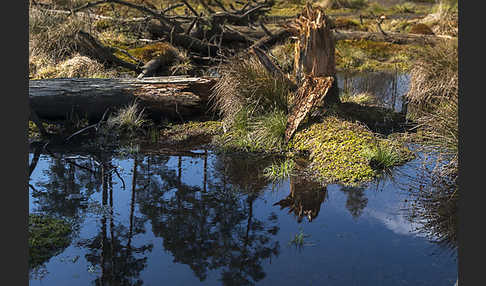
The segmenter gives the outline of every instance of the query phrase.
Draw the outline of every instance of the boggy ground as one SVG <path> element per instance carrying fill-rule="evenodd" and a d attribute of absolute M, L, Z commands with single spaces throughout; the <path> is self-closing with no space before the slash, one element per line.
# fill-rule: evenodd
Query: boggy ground
<path fill-rule="evenodd" d="M 397 138 L 396 133 L 406 131 L 404 116 L 379 107 L 356 103 L 347 102 L 308 121 L 296 134 L 291 142 L 279 150 L 271 150 L 255 143 L 250 138 L 234 140 L 231 130 L 225 130 L 224 124 L 216 119 L 191 122 L 145 126 L 145 132 L 125 134 L 131 141 L 148 141 L 167 146 L 188 148 L 206 145 L 227 152 L 248 152 L 285 154 L 289 156 L 304 156 L 310 160 L 310 168 L 315 171 L 317 177 L 328 181 L 353 184 L 372 180 L 384 167 L 377 163 L 379 156 L 382 160 L 388 160 L 388 167 L 405 162 L 410 157 L 410 153 Z M 409 32 L 427 34 L 431 33 L 455 36 L 454 13 L 433 5 L 432 1 L 396 1 L 385 5 L 379 1 L 342 0 L 338 1 L 317 1 L 316 5 L 327 5 L 327 12 L 337 29 L 377 32 L 376 16 L 386 16 L 380 27 L 387 32 Z M 166 42 L 145 42 L 139 40 L 144 34 L 143 27 L 128 25 L 121 27 L 114 20 L 98 19 L 91 23 L 92 32 L 106 46 L 125 50 L 129 55 L 117 50 L 114 55 L 132 64 L 138 60 L 145 62 L 155 56 L 168 55 L 166 74 L 191 74 L 195 67 L 184 52 Z M 409 71 L 415 55 L 421 51 L 422 47 L 364 40 L 341 40 L 336 42 L 336 69 L 343 72 L 392 70 L 397 71 Z M 76 54 L 60 57 L 45 57 L 45 53 L 30 53 L 30 78 L 35 79 L 67 76 L 90 77 L 136 76 L 136 74 L 122 68 L 108 68 L 83 56 Z M 276 1 L 268 14 L 267 26 L 272 31 L 279 25 L 302 11 L 304 1 Z M 291 72 L 293 65 L 293 44 L 291 40 L 270 50 L 270 55 L 285 72 Z M 137 11 L 122 5 L 113 10 L 109 4 L 102 4 L 92 11 L 98 14 L 111 17 L 134 17 L 143 16 Z M 68 124 L 44 124 L 48 131 L 68 135 L 88 125 L 81 119 L 74 119 Z M 149 1 L 151 5 L 161 9 L 178 1 Z M 31 31 L 33 52 L 36 47 L 36 22 L 32 21 Z M 38 138 L 36 127 L 29 122 L 29 135 L 31 139 Z M 199 13 L 205 9 L 196 1 L 188 1 Z M 185 13 L 183 6 L 169 12 L 173 15 Z M 52 45 L 36 49 L 51 52 L 57 47 Z M 96 135 L 93 129 L 75 139 Z M 31 13 L 30 17 L 44 19 Z M 225 6 L 229 1 L 221 1 Z"/>

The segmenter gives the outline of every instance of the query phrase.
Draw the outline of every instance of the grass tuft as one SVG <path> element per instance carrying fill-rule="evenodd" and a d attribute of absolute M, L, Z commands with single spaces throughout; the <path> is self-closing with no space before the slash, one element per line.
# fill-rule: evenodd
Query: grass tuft
<path fill-rule="evenodd" d="M 400 163 L 401 159 L 400 160 L 400 155 L 396 152 L 392 146 L 384 146 L 378 145 L 374 147 L 376 148 L 367 149 L 363 151 L 363 155 L 367 158 L 371 167 L 375 169 L 382 170 L 386 170 Z"/>
<path fill-rule="evenodd" d="M 141 129 L 145 125 L 148 123 L 148 120 L 144 118 L 144 109 L 140 109 L 139 105 L 136 102 L 124 108 L 121 108 L 115 115 L 108 117 L 107 123 L 109 127 L 114 127 L 118 128 L 122 131 L 134 132 Z"/>
<path fill-rule="evenodd" d="M 295 162 L 290 158 L 286 158 L 286 159 L 280 162 L 275 162 L 273 163 L 269 166 L 264 169 L 263 173 L 265 177 L 270 179 L 274 181 L 278 181 L 283 180 L 289 177 L 294 169 L 295 165 Z"/>

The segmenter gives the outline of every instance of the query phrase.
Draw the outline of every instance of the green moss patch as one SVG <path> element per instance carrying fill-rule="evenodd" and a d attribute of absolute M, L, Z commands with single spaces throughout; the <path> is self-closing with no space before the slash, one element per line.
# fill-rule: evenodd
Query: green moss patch
<path fill-rule="evenodd" d="M 314 124 L 307 128 L 297 132 L 290 143 L 294 150 L 303 152 L 309 154 L 310 163 L 309 168 L 314 171 L 316 176 L 329 183 L 340 183 L 352 185 L 370 181 L 376 177 L 380 172 L 370 164 L 369 150 L 373 150 L 379 147 L 384 148 L 393 148 L 397 153 L 400 159 L 396 161 L 396 165 L 402 164 L 411 158 L 412 154 L 408 149 L 391 140 L 377 137 L 368 129 L 361 124 L 346 121 L 333 116 L 325 117 L 323 122 Z"/>
<path fill-rule="evenodd" d="M 159 137 L 162 142 L 172 145 L 198 145 L 207 144 L 211 142 L 213 136 L 223 133 L 222 123 L 218 121 L 195 121 L 193 122 L 189 122 L 182 124 L 178 124 L 170 125 L 165 129 L 162 130 Z"/>
<path fill-rule="evenodd" d="M 341 40 L 336 42 L 336 66 L 338 70 L 350 72 L 375 71 L 392 71 L 396 70 L 403 72 L 410 69 L 413 57 L 413 53 L 417 51 L 417 47 L 410 45 L 401 45 L 385 42 L 380 42 L 364 40 Z"/>
<path fill-rule="evenodd" d="M 369 29 L 368 28 L 360 23 L 359 20 L 343 17 L 337 17 L 334 21 L 334 25 L 336 29 L 353 30 L 367 31 Z"/>
<path fill-rule="evenodd" d="M 44 263 L 54 256 L 58 254 L 67 247 L 68 247 L 71 242 L 70 235 L 72 231 L 70 225 L 62 220 L 56 219 L 41 215 L 29 214 L 29 221 L 28 229 L 29 235 L 29 268 L 34 268 Z"/>

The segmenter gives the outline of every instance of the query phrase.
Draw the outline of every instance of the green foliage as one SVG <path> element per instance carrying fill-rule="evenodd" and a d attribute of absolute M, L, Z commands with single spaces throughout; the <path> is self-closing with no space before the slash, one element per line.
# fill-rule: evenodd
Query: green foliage
<path fill-rule="evenodd" d="M 307 128 L 297 132 L 291 141 L 291 145 L 294 150 L 308 153 L 311 162 L 309 167 L 320 179 L 329 183 L 339 182 L 345 185 L 356 185 L 374 179 L 379 173 L 370 166 L 368 158 L 365 155 L 366 150 L 375 148 L 377 142 L 384 144 L 392 144 L 392 142 L 387 140 L 379 140 L 371 131 L 361 124 L 346 121 L 334 116 L 327 116 L 322 123 L 316 123 Z M 411 152 L 407 149 L 397 144 L 393 147 L 399 150 L 401 160 L 394 163 L 401 164 L 411 158 Z"/>
<path fill-rule="evenodd" d="M 286 158 L 286 159 L 280 162 L 274 162 L 269 166 L 264 169 L 264 176 L 274 181 L 277 181 L 282 180 L 287 178 L 291 175 L 293 170 L 295 166 L 295 162 L 290 158 Z"/>
<path fill-rule="evenodd" d="M 70 225 L 62 220 L 56 219 L 41 215 L 29 214 L 29 220 L 28 231 L 29 237 L 28 241 L 29 247 L 29 268 L 34 268 L 44 263 L 67 247 L 71 242 L 70 235 L 72 231 Z"/>
<path fill-rule="evenodd" d="M 396 165 L 400 162 L 400 155 L 395 151 L 393 147 L 384 145 L 377 144 L 374 148 L 370 149 L 364 149 L 363 154 L 367 159 L 371 167 L 375 169 L 382 170 L 386 170 Z"/>

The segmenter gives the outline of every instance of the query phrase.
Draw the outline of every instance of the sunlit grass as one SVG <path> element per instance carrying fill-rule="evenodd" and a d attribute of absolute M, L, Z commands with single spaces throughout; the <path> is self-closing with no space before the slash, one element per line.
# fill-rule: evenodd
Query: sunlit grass
<path fill-rule="evenodd" d="M 271 165 L 265 168 L 263 172 L 265 177 L 270 179 L 274 181 L 277 181 L 285 179 L 289 177 L 294 169 L 295 165 L 295 162 L 290 158 L 288 158 L 281 162 L 275 162 Z"/>

